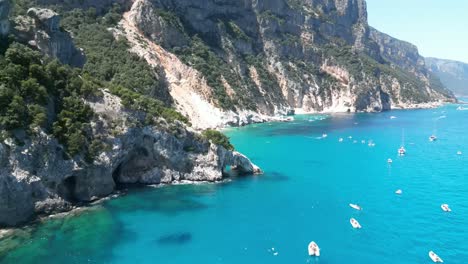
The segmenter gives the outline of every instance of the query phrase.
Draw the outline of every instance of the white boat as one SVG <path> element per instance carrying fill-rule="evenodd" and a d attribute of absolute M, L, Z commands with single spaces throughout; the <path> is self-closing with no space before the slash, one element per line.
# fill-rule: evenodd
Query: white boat
<path fill-rule="evenodd" d="M 320 249 L 317 244 L 313 241 L 311 242 L 310 242 L 308 246 L 308 250 L 309 256 L 318 256 L 316 257 L 320 256 Z"/>
<path fill-rule="evenodd" d="M 354 137 L 350 136 L 349 135 L 348 139 L 352 139 Z"/>
<path fill-rule="evenodd" d="M 437 125 L 438 127 L 437 121 L 440 119 L 434 119 L 433 124 L 433 130 L 432 134 L 429 138 L 429 141 L 433 142 L 437 140 L 436 133 L 437 135 Z"/>
<path fill-rule="evenodd" d="M 436 254 L 432 251 L 429 251 L 429 256 L 432 260 L 433 262 L 438 263 L 443 263 L 443 260 Z"/>
<path fill-rule="evenodd" d="M 340 137 L 339 142 L 343 142 L 344 140 L 345 139 L 341 138 Z"/>
<path fill-rule="evenodd" d="M 323 134 L 322 137 L 323 138 L 327 138 L 329 136 L 327 134 Z"/>
<path fill-rule="evenodd" d="M 398 154 L 399 156 L 403 156 L 406 155 L 406 150 L 403 146 L 398 149 Z"/>
<path fill-rule="evenodd" d="M 451 212 L 451 210 L 448 204 L 443 204 L 442 203 L 441 208 L 444 212 Z"/>
<path fill-rule="evenodd" d="M 400 189 L 395 192 L 397 195 L 401 195 L 403 193 L 401 189 Z"/>
<path fill-rule="evenodd" d="M 457 154 L 458 155 L 462 155 L 462 151 L 458 151 Z"/>
<path fill-rule="evenodd" d="M 364 144 L 367 142 L 365 140 L 361 140 L 361 143 Z"/>
<path fill-rule="evenodd" d="M 369 141 L 368 146 L 371 147 L 375 147 L 375 143 L 373 141 Z"/>
<path fill-rule="evenodd" d="M 294 121 L 294 117 L 290 117 L 290 116 L 288 117 L 282 117 L 278 118 L 278 121 L 283 122 L 290 122 Z"/>
<path fill-rule="evenodd" d="M 464 111 L 468 110 L 468 108 L 459 106 L 457 109 L 459 111 Z"/>
<path fill-rule="evenodd" d="M 391 164 L 393 163 L 393 160 L 389 158 L 387 161 L 390 165 Z"/>
<path fill-rule="evenodd" d="M 398 155 L 400 156 L 404 156 L 406 154 L 405 143 L 404 130 L 402 130 L 402 142 L 401 146 L 398 150 Z"/>
<path fill-rule="evenodd" d="M 350 222 L 353 228 L 358 229 L 362 228 L 361 227 L 361 226 L 357 220 L 353 218 L 352 219 L 351 217 Z"/>
<path fill-rule="evenodd" d="M 356 204 L 349 204 L 350 207 L 354 209 L 359 210 L 359 211 L 363 209 L 358 205 Z"/>
<path fill-rule="evenodd" d="M 394 116 L 391 116 L 390 119 L 396 119 L 398 117 Z"/>

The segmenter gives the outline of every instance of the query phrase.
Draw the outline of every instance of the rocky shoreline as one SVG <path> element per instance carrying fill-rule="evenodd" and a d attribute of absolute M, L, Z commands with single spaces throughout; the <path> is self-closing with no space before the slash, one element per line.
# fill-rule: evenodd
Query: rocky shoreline
<path fill-rule="evenodd" d="M 107 137 L 108 146 L 91 165 L 80 158 L 68 159 L 61 145 L 55 140 L 44 134 L 39 135 L 34 141 L 26 141 L 24 145 L 19 146 L 10 141 L 0 144 L 0 211 L 0 226 L 16 226 L 27 223 L 38 215 L 47 215 L 72 210 L 76 204 L 89 203 L 112 194 L 120 184 L 140 184 L 144 185 L 165 184 L 182 181 L 203 181 L 216 182 L 226 179 L 225 171 L 228 166 L 242 174 L 256 174 L 262 171 L 245 156 L 238 152 L 229 150 L 199 138 L 197 133 L 191 132 L 180 126 L 176 135 L 150 127 L 131 129 L 117 138 Z"/>
<path fill-rule="evenodd" d="M 35 218 L 25 224 L 13 227 L 4 228 L 0 228 L 0 241 L 7 238 L 15 236 L 15 235 L 19 230 L 31 228 L 46 221 L 53 219 L 71 217 L 76 217 L 83 213 L 94 209 L 98 206 L 105 202 L 113 199 L 117 199 L 123 196 L 127 195 L 129 189 L 125 189 L 116 191 L 109 195 L 95 200 L 85 204 L 79 205 L 74 205 L 68 210 L 60 212 L 50 213 L 52 214 L 39 215 Z M 169 183 L 163 183 L 152 185 L 143 185 L 140 187 L 155 188 L 161 188 L 173 185 L 190 185 L 213 184 L 220 184 L 228 182 L 232 179 L 229 178 L 225 178 L 218 181 L 190 181 L 184 180 L 180 181 L 176 181 Z M 137 185 L 132 187 L 138 187 Z"/>
<path fill-rule="evenodd" d="M 107 151 L 102 152 L 93 164 L 86 164 L 81 160 L 66 160 L 61 145 L 44 133 L 34 142 L 27 142 L 22 146 L 17 146 L 12 142 L 0 143 L 0 162 L 3 166 L 0 170 L 0 175 L 4 175 L 0 182 L 0 223 L 4 226 L 15 226 L 27 223 L 37 215 L 48 215 L 74 210 L 79 202 L 89 204 L 113 194 L 118 184 L 132 184 L 153 185 L 207 182 L 217 182 L 225 180 L 226 176 L 223 171 L 228 166 L 238 169 L 241 173 L 250 174 L 260 173 L 262 171 L 246 157 L 238 152 L 228 150 L 197 138 L 197 132 L 188 130 L 182 124 L 178 128 L 180 134 L 175 135 L 148 127 L 140 129 L 129 129 L 117 138 L 110 137 L 108 141 L 110 145 Z M 293 121 L 293 117 L 281 116 L 273 117 L 262 115 L 241 118 L 238 127 L 256 123 Z M 442 102 L 410 105 L 395 109 L 412 109 L 441 107 Z M 92 105 L 98 113 L 110 112 L 109 106 L 116 102 L 104 102 L 100 105 Z M 297 110 L 296 114 L 307 114 Z"/>

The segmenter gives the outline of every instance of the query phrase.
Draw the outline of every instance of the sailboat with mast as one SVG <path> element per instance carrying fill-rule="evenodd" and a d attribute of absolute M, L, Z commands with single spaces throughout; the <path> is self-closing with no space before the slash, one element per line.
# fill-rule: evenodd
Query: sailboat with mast
<path fill-rule="evenodd" d="M 401 146 L 398 150 L 398 155 L 401 156 L 405 156 L 406 154 L 406 150 L 404 146 L 405 146 L 404 134 L 404 130 L 402 130 L 402 142 Z"/>

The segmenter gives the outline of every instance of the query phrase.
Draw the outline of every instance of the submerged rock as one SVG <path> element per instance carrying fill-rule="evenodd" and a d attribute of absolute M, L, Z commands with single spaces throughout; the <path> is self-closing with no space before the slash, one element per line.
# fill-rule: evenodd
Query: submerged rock
<path fill-rule="evenodd" d="M 192 237 L 191 233 L 185 232 L 182 233 L 172 234 L 160 237 L 157 241 L 158 244 L 183 244 L 191 241 Z"/>

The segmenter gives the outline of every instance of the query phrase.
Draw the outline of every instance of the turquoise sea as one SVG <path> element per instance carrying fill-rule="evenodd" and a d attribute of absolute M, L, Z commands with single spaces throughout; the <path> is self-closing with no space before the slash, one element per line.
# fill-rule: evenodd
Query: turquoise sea
<path fill-rule="evenodd" d="M 246 154 L 266 172 L 263 176 L 235 178 L 231 181 L 219 184 L 184 185 L 132 190 L 125 196 L 111 200 L 78 216 L 52 220 L 23 230 L 14 236 L 0 242 L 0 263 L 165 263 L 169 264 L 204 263 L 243 264 L 254 263 L 399 264 L 432 263 L 427 254 L 432 249 L 447 263 L 468 264 L 468 111 L 456 111 L 456 104 L 437 109 L 389 112 L 377 114 L 351 114 L 299 116 L 293 123 L 275 123 L 256 125 L 226 131 L 238 150 Z M 313 240 L 321 247 L 321 258 L 307 257 L 307 244 Z M 402 142 L 402 130 L 408 156 L 398 158 L 397 150 Z M 348 222 L 352 216 L 362 224 L 362 229 L 354 230 Z M 449 204 L 453 212 L 444 213 L 439 206 L 444 203 Z M 356 203 L 364 207 L 361 212 L 349 207 L 348 203 Z M 429 142 L 428 138 L 435 130 L 439 139 L 435 142 Z M 404 193 L 399 196 L 394 193 L 401 188 Z M 394 160 L 392 166 L 387 163 L 388 157 Z M 375 143 L 374 148 L 368 145 L 369 139 Z"/>

